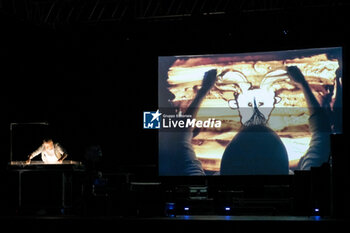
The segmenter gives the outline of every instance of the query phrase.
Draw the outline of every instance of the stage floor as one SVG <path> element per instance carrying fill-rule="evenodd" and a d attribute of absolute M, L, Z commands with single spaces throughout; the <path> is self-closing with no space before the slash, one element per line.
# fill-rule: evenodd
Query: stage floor
<path fill-rule="evenodd" d="M 8 217 L 4 216 L 0 217 L 0 225 L 6 229 L 12 229 L 19 232 L 27 231 L 40 232 L 116 232 L 109 229 L 119 229 L 118 232 L 147 232 L 152 229 L 152 232 L 212 232 L 218 231 L 221 232 L 245 232 L 253 230 L 256 232 L 277 232 L 281 233 L 290 232 L 305 232 L 306 229 L 312 229 L 312 232 L 343 232 L 348 226 L 348 221 L 344 219 L 338 219 L 317 217 L 299 216 L 233 216 L 211 215 L 181 215 L 174 217 L 131 217 L 109 216 L 14 216 Z"/>
<path fill-rule="evenodd" d="M 161 217 L 158 219 L 162 219 L 166 218 L 170 220 L 171 219 L 181 220 L 188 221 L 336 221 L 336 220 L 328 217 L 312 216 L 252 216 L 246 216 L 216 215 L 179 215 L 175 217 Z"/>

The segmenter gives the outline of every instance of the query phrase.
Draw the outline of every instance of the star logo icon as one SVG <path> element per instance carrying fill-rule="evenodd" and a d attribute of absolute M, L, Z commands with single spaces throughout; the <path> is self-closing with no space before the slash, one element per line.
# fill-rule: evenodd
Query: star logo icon
<path fill-rule="evenodd" d="M 159 116 L 161 116 L 161 113 L 159 113 L 159 108 L 155 113 L 151 113 L 151 114 L 153 117 L 151 121 L 152 122 L 155 120 L 159 121 Z"/>
<path fill-rule="evenodd" d="M 160 120 L 162 115 L 163 114 L 159 112 L 159 108 L 156 112 L 152 111 L 143 112 L 143 128 L 146 129 L 160 129 L 161 124 Z"/>

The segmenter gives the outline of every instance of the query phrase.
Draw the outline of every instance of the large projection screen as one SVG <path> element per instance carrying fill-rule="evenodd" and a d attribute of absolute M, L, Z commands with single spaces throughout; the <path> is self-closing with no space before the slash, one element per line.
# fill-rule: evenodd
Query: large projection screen
<path fill-rule="evenodd" d="M 342 47 L 325 48 L 305 49 L 249 53 L 175 56 L 158 56 L 159 75 L 158 80 L 158 99 L 160 119 L 159 140 L 159 176 L 215 175 L 236 175 L 285 174 L 286 172 L 269 171 L 270 167 L 286 166 L 278 162 L 278 155 L 274 157 L 265 147 L 272 147 L 266 136 L 267 131 L 274 135 L 276 141 L 271 145 L 282 144 L 286 153 L 281 153 L 287 158 L 288 174 L 293 174 L 294 170 L 310 169 L 311 166 L 318 166 L 329 160 L 329 133 L 342 133 Z M 261 134 L 253 140 L 246 139 L 236 140 L 239 144 L 233 142 L 244 127 L 253 122 L 263 123 L 265 134 Z M 200 99 L 203 78 L 211 72 L 216 74 L 215 82 L 207 93 Z M 306 83 L 299 83 L 290 76 L 293 68 L 295 72 L 300 71 Z M 316 109 L 311 107 L 309 89 L 319 105 Z M 246 155 L 245 149 L 258 151 L 260 158 Z M 223 172 L 223 166 L 237 167 L 233 172 Z M 188 111 L 194 105 L 196 110 Z M 199 99 L 199 104 L 192 104 Z M 226 158 L 224 164 L 223 157 L 224 153 Z M 247 168 L 251 164 L 252 168 Z"/>

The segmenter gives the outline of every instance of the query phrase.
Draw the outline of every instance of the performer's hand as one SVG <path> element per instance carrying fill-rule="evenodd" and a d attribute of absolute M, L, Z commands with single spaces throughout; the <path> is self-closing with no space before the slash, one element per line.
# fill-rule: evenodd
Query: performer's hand
<path fill-rule="evenodd" d="M 31 159 L 29 157 L 27 161 L 26 159 L 26 162 L 24 163 L 29 164 L 31 163 Z"/>
<path fill-rule="evenodd" d="M 299 68 L 296 66 L 289 66 L 291 67 L 287 67 L 287 70 L 288 74 L 293 81 L 299 85 L 305 85 L 307 83 L 304 76 L 301 72 Z"/>
<path fill-rule="evenodd" d="M 204 77 L 202 83 L 202 87 L 201 89 L 206 92 L 210 90 L 212 88 L 216 81 L 217 77 L 217 70 L 215 69 L 214 69 L 207 71 L 204 75 Z"/>
<path fill-rule="evenodd" d="M 63 163 L 61 162 L 63 162 L 60 158 L 57 162 L 61 164 Z"/>

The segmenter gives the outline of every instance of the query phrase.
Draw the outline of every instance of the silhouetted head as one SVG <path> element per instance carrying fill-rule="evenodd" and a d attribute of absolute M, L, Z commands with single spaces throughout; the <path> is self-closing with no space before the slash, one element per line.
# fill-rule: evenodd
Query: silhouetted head
<path fill-rule="evenodd" d="M 241 131 L 237 133 L 225 150 L 222 158 L 220 172 L 221 175 L 277 175 L 289 174 L 289 163 L 287 151 L 279 136 L 271 129 L 264 125 L 251 125 L 249 126 L 243 127 Z"/>

